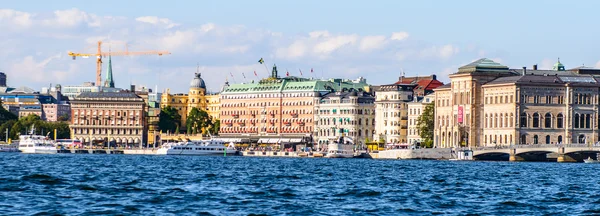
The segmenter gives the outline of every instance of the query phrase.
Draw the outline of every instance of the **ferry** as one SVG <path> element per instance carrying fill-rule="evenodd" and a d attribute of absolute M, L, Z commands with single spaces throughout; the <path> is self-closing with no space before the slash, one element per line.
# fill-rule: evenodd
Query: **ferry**
<path fill-rule="evenodd" d="M 348 137 L 340 137 L 339 139 L 332 141 L 328 144 L 326 158 L 350 158 L 354 157 L 354 143 L 352 139 Z"/>
<path fill-rule="evenodd" d="M 208 140 L 194 141 L 189 141 L 174 143 L 168 143 L 164 144 L 161 148 L 157 150 L 157 155 L 213 155 L 230 154 L 234 154 L 237 152 L 233 143 L 230 143 L 226 146 L 224 141 L 216 139 L 212 139 Z"/>
<path fill-rule="evenodd" d="M 0 144 L 0 152 L 19 152 L 18 147 L 18 145 L 13 143 L 14 144 Z"/>
<path fill-rule="evenodd" d="M 30 133 L 27 135 L 19 135 L 19 141 L 18 150 L 23 153 L 30 154 L 56 154 L 57 150 L 54 141 L 48 138 L 47 136 L 37 135 L 34 134 L 35 126 L 32 126 Z"/>

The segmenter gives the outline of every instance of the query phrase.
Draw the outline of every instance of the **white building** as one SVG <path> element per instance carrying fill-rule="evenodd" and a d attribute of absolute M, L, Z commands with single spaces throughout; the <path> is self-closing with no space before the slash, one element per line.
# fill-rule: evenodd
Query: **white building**
<path fill-rule="evenodd" d="M 319 100 L 315 102 L 314 110 L 315 116 L 315 140 L 319 147 L 326 146 L 330 141 L 343 136 L 350 137 L 358 147 L 363 147 L 367 139 L 371 139 L 375 125 L 375 113 L 374 104 L 375 98 L 368 93 L 364 91 L 351 90 L 342 92 L 333 92 L 323 95 Z"/>
<path fill-rule="evenodd" d="M 420 117 L 424 110 L 427 105 L 432 103 L 435 99 L 434 92 L 423 97 L 416 97 L 413 101 L 408 103 L 408 133 L 407 137 L 408 141 L 408 144 L 415 145 L 419 145 L 423 141 L 419 133 L 418 124 L 417 122 L 419 117 Z"/>
<path fill-rule="evenodd" d="M 407 127 L 408 111 L 407 103 L 413 100 L 413 90 L 418 84 L 391 84 L 389 85 L 382 85 L 375 88 L 375 111 L 376 109 L 375 118 L 376 123 L 375 128 L 375 132 L 373 137 L 375 141 L 383 139 L 386 143 L 403 144 L 407 144 Z"/>
<path fill-rule="evenodd" d="M 62 91 L 61 93 L 65 96 L 67 96 L 72 101 L 75 97 L 84 92 L 118 92 L 122 90 L 119 88 L 113 88 L 101 86 L 95 86 L 95 83 L 91 82 L 86 82 L 82 85 L 66 86 L 62 86 Z"/>

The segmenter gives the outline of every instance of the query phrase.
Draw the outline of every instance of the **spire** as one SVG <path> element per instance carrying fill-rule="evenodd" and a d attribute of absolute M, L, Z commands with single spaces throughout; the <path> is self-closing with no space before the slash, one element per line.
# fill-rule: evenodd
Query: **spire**
<path fill-rule="evenodd" d="M 104 87 L 107 87 L 114 88 L 115 86 L 113 78 L 112 69 L 111 57 L 109 54 L 109 56 L 106 79 L 105 80 Z"/>
<path fill-rule="evenodd" d="M 271 77 L 276 79 L 277 77 L 278 79 L 278 73 L 276 65 L 274 64 L 272 71 L 272 73 Z"/>

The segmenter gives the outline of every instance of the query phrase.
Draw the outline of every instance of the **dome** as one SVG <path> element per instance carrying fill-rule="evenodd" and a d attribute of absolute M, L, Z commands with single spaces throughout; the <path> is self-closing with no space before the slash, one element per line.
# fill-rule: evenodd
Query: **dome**
<path fill-rule="evenodd" d="M 554 64 L 553 69 L 553 70 L 558 71 L 563 71 L 565 70 L 565 66 L 560 62 L 560 59 L 558 59 L 558 61 Z"/>
<path fill-rule="evenodd" d="M 194 78 L 190 83 L 190 88 L 204 88 L 205 90 L 206 86 L 204 81 L 201 77 L 201 74 L 199 73 L 195 73 L 195 77 Z"/>

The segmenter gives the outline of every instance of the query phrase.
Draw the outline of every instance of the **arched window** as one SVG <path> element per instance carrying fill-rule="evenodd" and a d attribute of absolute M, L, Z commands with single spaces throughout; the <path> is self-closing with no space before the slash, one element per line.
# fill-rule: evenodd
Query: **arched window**
<path fill-rule="evenodd" d="M 557 124 L 557 128 L 563 128 L 563 117 L 562 113 L 559 113 L 557 116 L 556 120 Z"/>
<path fill-rule="evenodd" d="M 538 135 L 534 135 L 533 140 L 533 144 L 538 144 Z"/>
<path fill-rule="evenodd" d="M 499 117 L 499 127 L 504 127 L 505 121 L 504 122 L 505 118 L 504 120 L 504 115 L 501 113 Z"/>
<path fill-rule="evenodd" d="M 362 125 L 362 120 L 363 119 L 359 118 L 358 123 L 358 125 Z M 359 136 L 360 136 L 360 135 L 359 134 Z"/>
<path fill-rule="evenodd" d="M 575 114 L 574 119 L 574 128 L 579 128 L 580 120 L 580 116 L 579 114 Z"/>
<path fill-rule="evenodd" d="M 544 117 L 544 127 L 547 128 L 551 128 L 552 126 L 552 115 L 550 113 L 546 113 Z"/>
<path fill-rule="evenodd" d="M 510 115 L 509 122 L 508 128 L 509 127 L 514 127 L 514 116 L 512 112 Z"/>
<path fill-rule="evenodd" d="M 527 115 L 526 113 L 522 113 L 520 117 L 520 126 L 523 127 L 527 127 Z"/>
<path fill-rule="evenodd" d="M 545 141 L 545 144 L 550 144 L 550 135 L 547 135 L 545 139 L 546 143 Z"/>
<path fill-rule="evenodd" d="M 526 138 L 527 138 L 525 134 L 521 135 L 521 141 L 520 139 L 521 144 L 526 144 L 527 142 Z"/>
<path fill-rule="evenodd" d="M 498 114 L 494 114 L 494 128 L 497 128 L 498 126 Z"/>
<path fill-rule="evenodd" d="M 485 114 L 485 125 L 484 123 L 485 127 L 485 128 L 489 128 L 489 118 L 488 114 Z"/>
<path fill-rule="evenodd" d="M 580 117 L 580 128 L 584 128 L 585 124 L 585 114 L 581 114 Z"/>
<path fill-rule="evenodd" d="M 359 137 L 362 136 L 362 130 L 359 129 L 358 131 L 358 135 Z"/>
<path fill-rule="evenodd" d="M 540 127 L 539 120 L 539 115 L 538 113 L 534 113 L 533 116 L 533 123 L 532 127 L 537 128 L 535 127 Z"/>
<path fill-rule="evenodd" d="M 591 116 L 590 114 L 586 114 L 585 119 L 585 128 L 591 128 Z"/>
<path fill-rule="evenodd" d="M 562 137 L 560 134 L 557 139 L 557 144 L 562 144 Z"/>
<path fill-rule="evenodd" d="M 578 139 L 578 143 L 585 143 L 586 141 L 585 135 L 581 134 L 583 135 L 579 135 Z"/>

